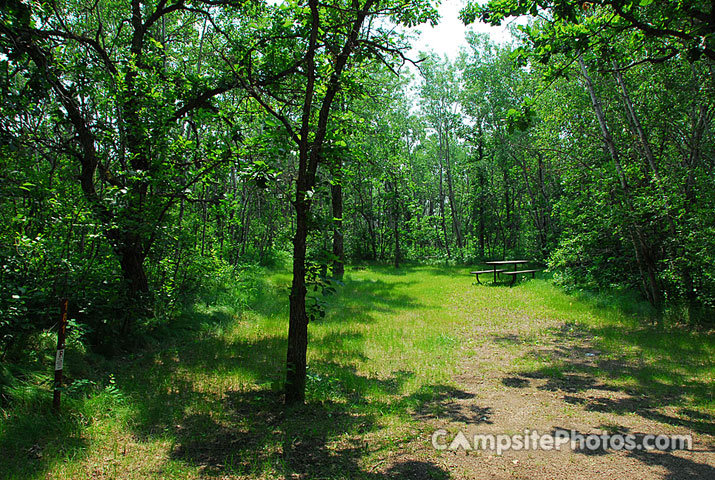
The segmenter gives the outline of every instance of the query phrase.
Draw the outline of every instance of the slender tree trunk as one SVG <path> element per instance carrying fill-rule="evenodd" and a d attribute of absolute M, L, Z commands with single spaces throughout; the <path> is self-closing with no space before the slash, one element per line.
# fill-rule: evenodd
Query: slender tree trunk
<path fill-rule="evenodd" d="M 457 246 L 461 251 L 463 247 L 463 241 L 462 230 L 459 218 L 457 205 L 456 204 L 451 171 L 451 162 L 449 140 L 449 132 L 445 131 L 444 145 L 445 163 L 445 167 L 447 183 L 448 195 L 452 220 Z"/>
<path fill-rule="evenodd" d="M 367 220 L 368 226 L 368 231 L 370 238 L 370 242 L 372 254 L 372 260 L 377 260 L 378 258 L 377 243 L 377 239 L 375 230 L 374 225 L 374 221 L 372 216 Z"/>
<path fill-rule="evenodd" d="M 527 193 L 532 206 L 531 211 L 534 223 L 537 233 L 537 239 L 538 241 L 537 248 L 540 253 L 544 253 L 544 231 L 543 216 L 541 212 L 539 198 L 532 187 L 528 172 L 527 163 L 527 159 L 520 159 L 515 156 L 512 157 L 519 162 L 520 166 L 521 166 Z"/>
<path fill-rule="evenodd" d="M 615 72 L 614 75 L 617 83 L 621 90 L 622 97 L 627 116 L 630 122 L 635 130 L 646 158 L 649 166 L 660 188 L 662 187 L 658 170 L 650 144 L 640 121 L 634 107 L 623 78 L 616 61 L 613 62 Z"/>
<path fill-rule="evenodd" d="M 578 60 L 585 83 L 592 102 L 593 108 L 602 133 L 604 142 L 616 166 L 620 182 L 624 190 L 628 190 L 621 166 L 618 151 L 608 128 L 601 104 L 599 99 L 595 92 L 592 81 L 581 54 L 578 55 Z"/>
<path fill-rule="evenodd" d="M 315 63 L 318 33 L 320 23 L 317 0 L 308 0 L 311 14 L 311 27 L 308 48 L 305 55 L 306 87 L 301 116 L 300 133 L 298 140 L 298 171 L 295 194 L 296 227 L 293 243 L 293 273 L 292 286 L 289 298 L 289 325 L 286 368 L 285 404 L 304 404 L 307 360 L 307 336 L 308 318 L 306 310 L 306 259 L 308 228 L 308 222 L 310 211 L 310 204 L 305 195 L 312 187 L 312 180 L 317 169 L 318 154 L 315 158 L 315 169 L 313 165 L 312 149 L 308 139 L 311 128 L 311 119 L 316 80 Z M 319 150 L 313 153 L 320 154 Z M 315 143 L 320 139 L 314 139 Z"/>
<path fill-rule="evenodd" d="M 507 253 L 513 246 L 513 222 L 511 208 L 510 186 L 509 182 L 508 171 L 503 168 L 504 193 L 505 211 L 505 226 L 504 245 L 503 254 L 505 257 Z"/>
<path fill-rule="evenodd" d="M 635 210 L 631 197 L 630 191 L 620 159 L 618 151 L 608 128 L 604 113 L 599 99 L 595 92 L 592 81 L 581 54 L 579 54 L 578 60 L 585 83 L 591 99 L 593 108 L 600 126 L 604 142 L 615 165 L 628 210 L 630 236 L 636 253 L 636 260 L 640 270 L 646 286 L 646 293 L 649 300 L 654 306 L 658 306 L 660 302 L 659 286 L 657 282 L 656 268 L 643 235 L 634 218 Z"/>
<path fill-rule="evenodd" d="M 359 196 L 361 205 L 360 212 L 367 226 L 371 250 L 372 260 L 377 260 L 377 254 L 376 235 L 374 229 L 372 202 L 371 200 L 369 205 L 365 201 L 362 194 L 362 190 L 358 187 Z M 371 199 L 372 197 L 372 191 L 369 192 Z M 368 216 L 367 210 L 370 212 Z"/>
<path fill-rule="evenodd" d="M 627 116 L 637 135 L 643 152 L 654 178 L 658 192 L 664 201 L 666 217 L 671 235 L 675 235 L 676 231 L 669 200 L 664 188 L 649 141 L 636 112 L 617 62 L 613 61 L 615 79 L 621 90 L 622 97 Z"/>
<path fill-rule="evenodd" d="M 339 279 L 344 276 L 344 247 L 343 224 L 343 207 L 342 186 L 341 179 L 331 186 L 333 225 L 333 253 L 334 257 L 332 267 L 332 276 Z"/>
<path fill-rule="evenodd" d="M 395 221 L 394 229 L 395 245 L 395 249 L 394 264 L 395 268 L 399 268 L 400 263 L 401 259 L 400 240 L 399 231 L 399 217 Z M 399 212 L 398 215 L 399 216 Z"/>
<path fill-rule="evenodd" d="M 541 253 L 542 258 L 547 258 L 549 251 L 548 241 L 551 230 L 550 213 L 551 215 L 551 203 L 545 187 L 545 169 L 542 155 L 537 152 L 538 168 L 538 182 L 539 192 L 541 195 L 541 200 L 543 206 L 542 210 L 543 239 L 542 237 L 542 249 Z"/>
<path fill-rule="evenodd" d="M 315 186 L 317 168 L 321 158 L 321 151 L 326 135 L 331 106 L 340 86 L 340 77 L 356 44 L 364 21 L 374 4 L 374 0 L 367 0 L 357 14 L 352 24 L 351 31 L 334 63 L 334 69 L 322 99 L 315 127 L 311 126 L 315 97 L 316 67 L 315 56 L 318 49 L 318 35 L 320 27 L 319 5 L 318 0 L 308 0 L 312 21 L 308 46 L 305 57 L 306 91 L 303 102 L 300 134 L 295 136 L 299 145 L 299 161 L 295 203 L 296 215 L 296 232 L 294 238 L 293 267 L 293 279 L 289 302 L 290 306 L 285 397 L 285 401 L 287 405 L 303 403 L 305 399 L 308 318 L 306 310 L 306 283 L 305 276 L 306 246 L 310 208 L 310 200 L 306 199 L 306 193 Z M 314 137 L 309 141 L 310 131 L 314 132 Z M 288 120 L 284 118 L 286 125 Z"/>
<path fill-rule="evenodd" d="M 303 403 L 305 399 L 307 336 L 308 319 L 305 306 L 306 302 L 305 264 L 307 235 L 308 231 L 308 206 L 303 200 L 296 200 L 296 229 L 293 241 L 293 276 L 291 292 L 289 298 L 290 320 L 289 325 L 287 359 L 287 371 L 285 391 L 285 402 L 288 404 Z"/>
<path fill-rule="evenodd" d="M 702 104 L 697 110 L 697 118 L 691 118 L 692 128 L 691 139 L 688 143 L 688 151 L 680 163 L 687 173 L 682 189 L 684 197 L 684 217 L 688 218 L 693 210 L 697 199 L 695 192 L 695 174 L 702 151 L 702 140 L 707 127 L 712 120 L 713 110 L 708 105 Z M 693 265 L 689 260 L 684 260 L 682 267 L 682 272 L 686 298 L 688 306 L 690 319 L 698 319 L 701 311 L 701 304 L 695 288 L 695 277 L 700 274 L 701 270 Z M 712 65 L 709 70 L 712 72 Z"/>
<path fill-rule="evenodd" d="M 446 226 L 445 211 L 444 205 L 445 201 L 444 188 L 444 168 L 442 154 L 440 150 L 439 157 L 439 211 L 441 220 L 441 224 L 444 237 L 446 251 L 448 260 L 451 259 L 450 244 Z M 442 132 L 439 128 L 440 144 L 442 141 Z"/>
<path fill-rule="evenodd" d="M 394 239 L 395 243 L 394 264 L 395 268 L 399 268 L 401 254 L 400 249 L 400 235 L 399 237 L 400 211 L 399 195 L 398 186 L 398 182 L 395 178 L 393 191 L 394 195 L 393 202 Z"/>
<path fill-rule="evenodd" d="M 202 220 L 201 247 L 200 252 L 203 257 L 205 253 L 206 237 L 206 232 L 208 220 L 207 210 L 206 187 L 202 188 L 202 194 L 200 198 L 201 202 L 202 216 Z"/>
<path fill-rule="evenodd" d="M 477 166 L 478 174 L 479 194 L 477 198 L 478 206 L 478 218 L 479 228 L 478 226 L 479 246 L 480 256 L 483 258 L 485 254 L 485 222 L 484 215 L 485 191 L 486 181 L 484 173 L 482 169 L 482 165 L 484 153 L 482 131 L 481 121 L 479 125 L 478 161 L 479 162 Z"/>
<path fill-rule="evenodd" d="M 174 272 L 172 278 L 175 285 L 177 285 L 178 279 L 178 273 L 181 265 L 183 252 L 182 249 L 183 225 L 183 221 L 185 206 L 185 200 L 182 195 L 180 202 L 180 207 L 177 225 L 178 229 L 177 240 L 177 244 L 175 261 Z"/>
<path fill-rule="evenodd" d="M 485 256 L 485 226 L 484 211 L 484 207 L 482 203 L 480 203 L 479 208 L 479 251 L 482 258 Z"/>

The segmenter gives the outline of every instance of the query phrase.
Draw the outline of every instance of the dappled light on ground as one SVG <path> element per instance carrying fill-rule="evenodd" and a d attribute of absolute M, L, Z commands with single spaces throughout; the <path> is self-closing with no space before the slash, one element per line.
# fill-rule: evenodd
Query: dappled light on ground
<path fill-rule="evenodd" d="M 152 346 L 146 354 L 126 357 L 114 373 L 114 386 L 68 404 L 66 414 L 41 435 L 22 436 L 26 425 L 52 419 L 51 414 L 12 413 L 1 422 L 0 448 L 15 453 L 3 472 L 25 478 L 282 478 L 374 479 L 431 478 L 604 478 L 630 471 L 639 478 L 709 478 L 713 473 L 713 340 L 704 333 L 690 337 L 649 327 L 646 320 L 567 296 L 542 280 L 526 281 L 513 288 L 478 286 L 461 269 L 434 267 L 394 269 L 383 267 L 350 272 L 338 293 L 322 298 L 327 316 L 311 321 L 306 406 L 286 409 L 282 400 L 286 339 L 286 276 L 279 273 L 267 279 L 258 303 L 248 310 L 231 312 L 218 307 L 198 308 L 193 317 L 199 329 Z M 561 428 L 586 433 L 605 431 L 644 435 L 656 433 L 694 433 L 694 451 L 636 452 L 597 451 L 507 452 L 499 457 L 488 451 L 464 452 L 436 451 L 430 444 L 430 434 L 439 429 L 477 433 L 514 433 L 529 427 L 546 433 Z"/>

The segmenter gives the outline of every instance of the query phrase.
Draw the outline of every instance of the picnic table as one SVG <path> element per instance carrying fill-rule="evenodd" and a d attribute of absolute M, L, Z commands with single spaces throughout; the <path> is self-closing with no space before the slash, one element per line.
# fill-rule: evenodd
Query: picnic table
<path fill-rule="evenodd" d="M 531 273 L 533 279 L 538 270 L 534 269 L 517 270 L 518 265 L 528 264 L 530 260 L 503 260 L 499 261 L 489 261 L 484 263 L 493 266 L 492 270 L 482 270 L 469 272 L 471 274 L 475 274 L 476 276 L 477 283 L 480 283 L 479 278 L 479 274 L 489 273 L 493 273 L 494 277 L 493 281 L 496 282 L 498 273 L 511 276 L 512 278 L 510 285 L 514 284 L 518 275 Z M 513 264 L 514 268 L 512 271 L 508 271 L 504 268 L 497 268 L 500 267 L 505 267 Z"/>

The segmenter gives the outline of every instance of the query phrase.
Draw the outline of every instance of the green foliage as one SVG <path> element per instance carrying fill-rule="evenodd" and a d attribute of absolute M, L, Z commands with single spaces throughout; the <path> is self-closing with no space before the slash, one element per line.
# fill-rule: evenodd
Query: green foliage
<path fill-rule="evenodd" d="M 466 394 L 451 382 L 464 362 L 473 361 L 475 348 L 491 358 L 508 357 L 501 363 L 488 362 L 476 375 L 481 387 L 504 393 L 503 377 L 563 379 L 575 374 L 606 386 L 611 393 L 647 398 L 651 409 L 629 413 L 633 418 L 652 423 L 654 413 L 665 428 L 687 428 L 706 434 L 714 429 L 707 415 L 712 409 L 713 337 L 707 332 L 648 326 L 653 312 L 648 304 L 625 292 L 569 295 L 540 278 L 514 287 L 475 286 L 463 268 L 371 266 L 359 271 L 348 270 L 340 296 L 331 296 L 325 319 L 311 323 L 312 351 L 306 379 L 308 405 L 286 410 L 279 400 L 285 347 L 287 296 L 291 276 L 285 271 L 263 271 L 257 286 L 264 295 L 245 312 L 221 306 L 197 307 L 186 321 L 198 328 L 174 332 L 144 351 L 131 354 L 120 363 L 90 363 L 96 376 L 80 391 L 63 394 L 62 416 L 51 412 L 48 386 L 13 388 L 11 404 L 0 407 L 0 447 L 7 456 L 0 464 L 0 477 L 73 479 L 86 475 L 87 470 L 126 479 L 140 479 L 157 475 L 168 478 L 193 478 L 206 474 L 206 459 L 216 459 L 215 475 L 260 478 L 306 474 L 313 478 L 376 475 L 361 466 L 372 465 L 409 444 L 418 448 L 428 434 L 422 415 L 413 412 L 448 413 L 450 400 Z M 284 462 L 285 438 L 325 442 L 316 465 Z M 598 351 L 598 358 L 621 368 L 599 368 L 601 364 L 558 354 L 578 341 L 589 341 L 587 352 Z M 597 414 L 610 418 L 623 412 L 618 404 Z M 567 384 L 580 392 L 594 385 L 590 380 Z M 353 448 L 368 442 L 372 448 Z M 551 411 L 561 415 L 559 403 Z M 248 436 L 256 442 L 243 443 Z M 233 447 L 226 453 L 227 440 Z"/>
<path fill-rule="evenodd" d="M 455 62 L 425 53 L 418 79 L 398 74 L 409 37 L 386 27 L 392 21 L 408 26 L 438 20 L 431 2 L 267 2 L 146 4 L 137 20 L 128 1 L 70 2 L 48 7 L 42 3 L 5 2 L 0 21 L 0 396 L 22 390 L 28 379 L 52 363 L 59 298 L 70 298 L 70 344 L 76 353 L 115 356 L 183 326 L 197 301 L 205 310 L 221 304 L 241 312 L 263 295 L 259 282 L 264 267 L 288 268 L 294 259 L 307 262 L 308 317 L 321 322 L 340 289 L 331 272 L 338 261 L 449 264 L 518 257 L 548 262 L 556 281 L 568 289 L 636 290 L 666 317 L 694 326 L 710 324 L 715 303 L 715 224 L 712 219 L 715 109 L 712 19 L 705 18 L 706 3 L 604 0 L 595 2 L 498 0 L 467 5 L 461 17 L 498 24 L 516 15 L 540 15 L 518 28 L 520 44 L 501 47 L 478 35 L 469 35 L 469 47 Z M 78 397 L 103 386 L 85 369 L 66 389 Z M 305 255 L 297 231 L 297 211 L 305 212 Z M 311 379 L 310 389 L 333 385 L 321 376 Z M 352 31 L 355 20 L 365 17 L 367 27 Z M 342 216 L 331 209 L 339 197 L 343 206 Z"/>
<path fill-rule="evenodd" d="M 540 1 L 522 0 L 493 0 L 482 5 L 477 2 L 470 2 L 459 15 L 465 23 L 471 23 L 478 19 L 499 26 L 506 18 L 527 15 L 534 17 L 538 15 L 553 21 L 541 25 L 536 29 L 529 27 L 523 29 L 539 56 L 547 62 L 553 48 L 559 51 L 573 47 L 584 52 L 589 46 L 598 51 L 608 50 L 613 39 L 620 35 L 629 36 L 633 45 L 642 44 L 644 38 L 653 41 L 657 54 L 672 56 L 673 51 L 681 51 L 691 62 L 704 58 L 715 59 L 715 47 L 713 35 L 713 17 L 706 12 L 713 7 L 704 1 L 686 2 L 654 2 L 650 0 L 599 0 L 584 2 L 569 0 L 544 0 Z"/>
<path fill-rule="evenodd" d="M 709 274 L 699 261 L 711 257 L 711 221 L 699 213 L 711 200 L 712 188 L 700 183 L 714 162 L 711 153 L 713 90 L 711 61 L 714 57 L 711 21 L 702 16 L 709 7 L 703 3 L 664 2 L 607 0 L 592 2 L 545 1 L 538 2 L 494 0 L 484 5 L 472 3 L 461 14 L 466 23 L 480 18 L 495 25 L 512 16 L 540 16 L 519 27 L 522 42 L 512 55 L 517 66 L 528 66 L 532 93 L 528 103 L 516 100 L 507 113 L 511 134 L 528 125 L 531 147 L 556 175 L 562 194 L 549 200 L 563 230 L 557 234 L 558 244 L 546 250 L 557 281 L 570 288 L 634 288 L 663 312 L 682 311 L 680 322 L 707 323 L 714 293 Z M 533 118 L 526 121 L 527 110 Z"/>

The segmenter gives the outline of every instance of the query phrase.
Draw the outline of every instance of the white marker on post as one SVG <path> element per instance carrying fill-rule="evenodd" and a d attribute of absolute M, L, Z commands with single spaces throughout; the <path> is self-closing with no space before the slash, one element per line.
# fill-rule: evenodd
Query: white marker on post
<path fill-rule="evenodd" d="M 63 349 L 59 349 L 61 350 L 57 350 L 56 354 L 55 371 L 62 370 L 63 370 L 64 352 L 66 351 Z"/>

